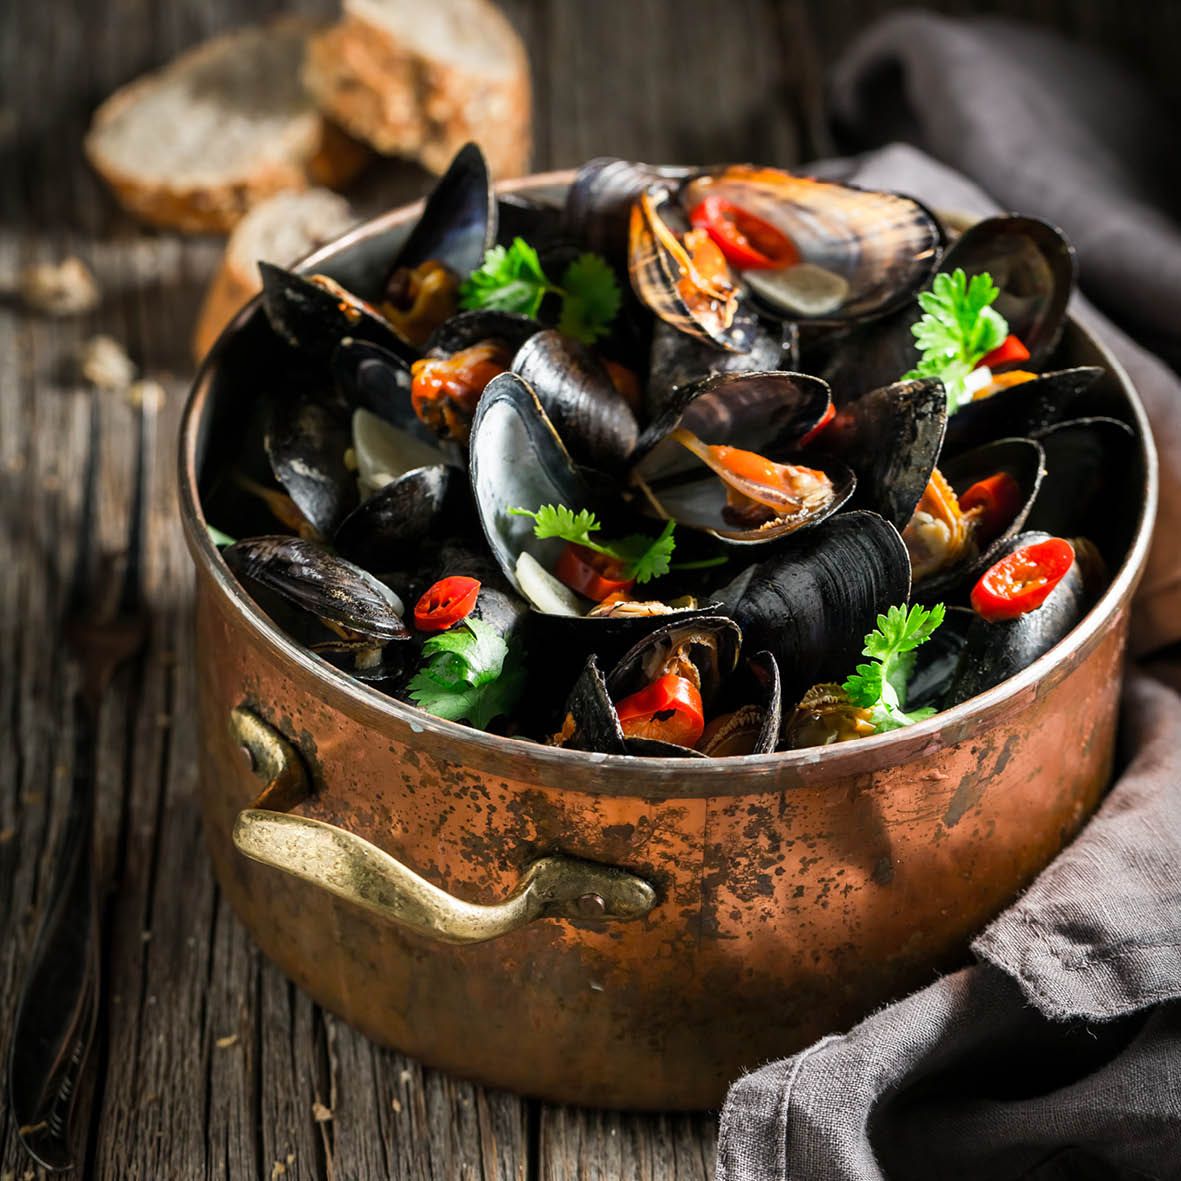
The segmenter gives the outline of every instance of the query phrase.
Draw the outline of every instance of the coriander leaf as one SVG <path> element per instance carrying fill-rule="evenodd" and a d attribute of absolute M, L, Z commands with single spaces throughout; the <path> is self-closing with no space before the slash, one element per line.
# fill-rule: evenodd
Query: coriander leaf
<path fill-rule="evenodd" d="M 942 623 L 945 615 L 945 606 L 939 602 L 929 609 L 917 604 L 910 607 L 892 606 L 876 620 L 877 628 L 865 636 L 863 651 L 874 663 L 857 665 L 855 673 L 846 679 L 842 687 L 852 704 L 869 711 L 876 733 L 911 724 L 935 711 L 917 711 L 908 715 L 902 708 L 906 700 L 907 686 L 915 661 L 915 649 L 927 640 Z"/>
<path fill-rule="evenodd" d="M 921 355 L 919 362 L 904 378 L 939 377 L 947 388 L 949 411 L 954 413 L 968 398 L 963 382 L 986 354 L 1001 344 L 1008 334 L 1008 324 L 991 305 L 1000 294 L 990 275 L 984 271 L 969 279 L 961 268 L 952 272 L 936 274 L 930 290 L 920 293 L 918 300 L 925 315 L 910 328 Z"/>
<path fill-rule="evenodd" d="M 535 511 L 513 506 L 508 510 L 511 515 L 531 517 L 534 521 L 534 534 L 540 539 L 558 538 L 615 559 L 623 564 L 622 577 L 643 583 L 667 573 L 670 567 L 670 559 L 675 546 L 673 535 L 675 523 L 669 520 L 658 537 L 634 534 L 612 543 L 601 543 L 590 539 L 590 533 L 599 531 L 601 527 L 594 513 L 584 509 L 576 513 L 563 505 L 543 505 Z"/>
<path fill-rule="evenodd" d="M 408 684 L 411 701 L 434 715 L 452 720 L 466 720 L 483 729 L 497 716 L 511 711 L 523 687 L 524 669 L 519 654 L 510 652 L 504 639 L 489 625 L 477 618 L 468 617 L 462 624 L 432 637 L 422 646 L 425 662 Z"/>
<path fill-rule="evenodd" d="M 607 262 L 597 254 L 587 252 L 578 256 L 564 271 L 561 283 L 564 295 L 558 327 L 560 331 L 589 345 L 606 334 L 621 305 L 622 295 L 613 271 Z"/>
<path fill-rule="evenodd" d="M 206 530 L 212 542 L 219 548 L 231 545 L 236 544 L 235 539 L 211 524 L 206 523 Z"/>
<path fill-rule="evenodd" d="M 673 534 L 675 523 L 670 520 L 656 539 L 644 535 L 630 535 L 612 546 L 616 555 L 626 563 L 628 576 L 641 584 L 668 573 L 670 568 L 670 561 L 675 545 Z"/>
<path fill-rule="evenodd" d="M 461 285 L 460 304 L 464 309 L 489 308 L 536 316 L 547 293 L 557 291 L 542 269 L 535 249 L 518 236 L 509 247 L 494 246 L 486 252 L 483 264 Z"/>

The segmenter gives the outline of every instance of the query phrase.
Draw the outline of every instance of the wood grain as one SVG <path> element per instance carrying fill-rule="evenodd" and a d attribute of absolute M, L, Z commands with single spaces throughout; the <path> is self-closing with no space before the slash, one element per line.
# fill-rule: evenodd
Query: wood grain
<path fill-rule="evenodd" d="M 561 1181 L 702 1181 L 712 1175 L 716 1128 L 713 1116 L 645 1117 L 552 1108 L 443 1076 L 369 1042 L 312 1004 L 262 958 L 218 894 L 201 841 L 196 783 L 189 564 L 177 526 L 173 444 L 189 373 L 188 340 L 200 296 L 220 253 L 220 242 L 145 231 L 124 216 L 84 165 L 79 147 L 89 113 L 110 90 L 209 34 L 286 9 L 327 15 L 330 0 L 107 0 L 0 4 L 0 291 L 11 291 L 22 264 L 78 253 L 95 268 L 106 294 L 100 311 L 71 321 L 22 315 L 11 296 L 0 296 L 0 925 L 0 1041 L 4 1042 L 51 871 L 70 783 L 66 663 L 57 628 L 65 584 L 81 537 L 96 550 L 124 544 L 137 412 L 120 394 L 98 393 L 78 381 L 70 358 L 95 331 L 111 333 L 167 392 L 150 445 L 153 495 L 144 575 L 153 618 L 150 647 L 113 687 L 102 730 L 98 843 L 111 883 L 106 929 L 107 1003 L 83 1175 L 108 1178 L 266 1178 Z M 759 159 L 786 165 L 830 149 L 822 115 L 824 66 L 888 0 L 596 0 L 504 0 L 527 42 L 536 78 L 536 166 L 568 166 L 602 152 L 656 160 Z M 941 10 L 1019 12 L 1132 59 L 1174 103 L 1181 83 L 1172 60 L 1181 14 L 1167 5 L 1080 0 L 940 0 Z M 367 178 L 359 200 L 372 212 L 421 192 L 427 178 L 411 165 L 389 165 Z M 80 520 L 82 477 L 90 450 L 90 412 L 98 400 L 99 511 L 89 524 Z M 4 1103 L 0 1115 L 0 1179 L 31 1178 Z"/>

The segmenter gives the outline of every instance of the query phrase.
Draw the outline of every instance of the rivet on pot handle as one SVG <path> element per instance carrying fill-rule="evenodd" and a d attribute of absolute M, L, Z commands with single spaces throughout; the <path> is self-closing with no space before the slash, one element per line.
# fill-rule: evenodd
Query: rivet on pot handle
<path fill-rule="evenodd" d="M 558 854 L 531 863 L 513 891 L 502 903 L 483 905 L 466 902 L 431 884 L 376 845 L 335 825 L 285 812 L 311 793 L 307 773 L 299 753 L 282 734 L 243 706 L 231 711 L 230 730 L 251 758 L 252 767 L 265 784 L 253 806 L 238 814 L 232 837 L 238 850 L 252 859 L 309 882 L 419 934 L 445 942 L 460 944 L 487 941 L 543 918 L 619 920 L 643 917 L 656 903 L 656 892 L 648 882 L 625 870 Z"/>

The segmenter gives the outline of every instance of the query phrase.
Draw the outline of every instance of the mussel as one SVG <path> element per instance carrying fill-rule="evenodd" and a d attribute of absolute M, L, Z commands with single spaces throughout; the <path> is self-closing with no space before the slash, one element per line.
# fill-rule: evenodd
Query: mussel
<path fill-rule="evenodd" d="M 897 530 L 877 515 L 862 510 L 837 515 L 802 534 L 765 561 L 746 570 L 719 592 L 727 613 L 738 623 L 748 649 L 770 651 L 778 662 L 785 700 L 796 701 L 811 685 L 845 676 L 855 664 L 866 634 L 874 628 L 877 615 L 892 605 L 906 602 L 910 592 L 910 568 L 906 548 Z"/>
<path fill-rule="evenodd" d="M 330 625 L 335 625 L 352 635 L 383 643 L 409 639 L 410 633 L 403 620 L 403 604 L 396 594 L 372 574 L 337 556 L 318 543 L 299 538 L 275 535 L 242 540 L 222 550 L 222 557 L 235 573 L 265 586 Z"/>
<path fill-rule="evenodd" d="M 928 209 L 913 198 L 793 175 L 780 169 L 733 165 L 698 176 L 685 184 L 679 197 L 683 206 L 692 212 L 710 201 L 719 203 L 717 216 L 734 220 L 740 232 L 744 215 L 773 228 L 794 247 L 792 262 L 766 269 L 743 269 L 742 278 L 763 307 L 785 319 L 846 322 L 878 317 L 908 301 L 927 283 L 942 257 L 944 238 L 940 223 Z"/>
<path fill-rule="evenodd" d="M 511 361 L 511 369 L 529 385 L 576 461 L 604 470 L 616 469 L 624 464 L 635 448 L 639 432 L 634 413 L 623 395 L 617 388 L 607 368 L 589 348 L 554 329 L 546 329 L 531 336 L 521 346 Z"/>
<path fill-rule="evenodd" d="M 825 457 L 796 457 L 792 451 L 826 418 L 830 403 L 825 383 L 807 375 L 779 372 L 720 374 L 681 388 L 666 413 L 644 433 L 632 478 L 657 515 L 729 542 L 751 543 L 775 540 L 826 519 L 849 498 L 856 480 L 844 465 Z"/>
<path fill-rule="evenodd" d="M 1088 603 L 1087 579 L 1081 564 L 1077 559 L 1042 605 L 1014 619 L 992 622 L 977 616 L 968 627 L 956 667 L 942 701 L 943 708 L 948 708 L 983 692 L 1027 667 L 1067 635 L 1084 614 Z M 1027 532 L 1009 539 L 997 559 L 1024 546 L 1049 539 L 1050 534 Z"/>

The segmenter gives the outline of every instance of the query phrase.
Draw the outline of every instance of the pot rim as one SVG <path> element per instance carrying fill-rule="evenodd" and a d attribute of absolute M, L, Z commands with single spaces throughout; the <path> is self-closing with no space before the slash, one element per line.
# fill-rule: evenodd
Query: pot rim
<path fill-rule="evenodd" d="M 1145 568 L 1158 501 L 1158 455 L 1145 410 L 1125 370 L 1104 345 L 1071 315 L 1068 320 L 1094 347 L 1121 386 L 1136 422 L 1145 470 L 1144 496 L 1132 544 L 1110 586 L 1067 637 L 1016 675 L 980 695 L 909 727 L 833 746 L 711 760 L 648 758 L 573 751 L 493 734 L 436 717 L 369 687 L 291 640 L 254 601 L 230 571 L 208 535 L 198 489 L 197 448 L 206 406 L 228 337 L 239 330 L 260 303 L 257 295 L 233 317 L 200 365 L 184 409 L 179 430 L 178 481 L 181 516 L 186 542 L 198 570 L 208 575 L 242 622 L 259 633 L 274 652 L 313 676 L 329 698 L 338 695 L 390 721 L 462 747 L 464 763 L 476 769 L 528 751 L 540 771 L 594 765 L 601 781 L 610 772 L 611 795 L 655 795 L 665 785 L 676 785 L 679 795 L 735 795 L 750 792 L 749 776 L 789 776 L 819 765 L 839 776 L 867 773 L 914 759 L 983 732 L 993 723 L 1056 683 L 1086 655 L 1129 602 Z M 304 271 L 420 215 L 423 199 L 368 220 L 310 254 L 296 266 Z M 498 193 L 527 192 L 538 188 L 570 185 L 574 169 L 535 174 L 496 185 Z M 970 223 L 976 218 L 940 214 L 947 219 Z M 727 770 L 741 770 L 742 778 L 727 780 Z"/>

